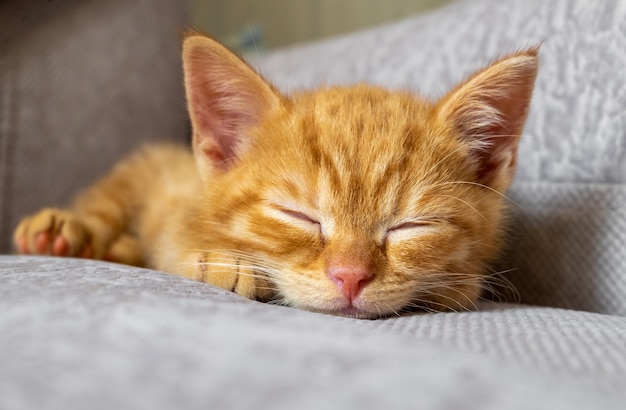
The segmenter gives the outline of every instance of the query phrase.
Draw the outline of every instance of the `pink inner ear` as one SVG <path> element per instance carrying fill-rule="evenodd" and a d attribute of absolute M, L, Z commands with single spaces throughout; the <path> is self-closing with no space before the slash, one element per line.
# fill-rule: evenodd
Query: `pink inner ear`
<path fill-rule="evenodd" d="M 537 49 L 532 49 L 501 60 L 477 73 L 443 99 L 439 108 L 444 119 L 451 122 L 462 138 L 471 145 L 479 162 L 478 181 L 491 186 L 498 185 L 498 189 L 505 189 L 513 176 L 519 139 L 527 116 L 537 70 Z"/>
<path fill-rule="evenodd" d="M 516 142 L 507 142 L 506 144 L 494 144 L 495 148 L 490 148 L 490 152 L 479 152 L 476 154 L 479 159 L 479 168 L 477 172 L 477 177 L 478 181 L 487 185 L 492 185 L 492 181 L 501 174 L 508 174 L 511 178 L 515 169 L 517 158 L 517 146 Z M 506 138 L 510 141 L 514 139 Z"/>
<path fill-rule="evenodd" d="M 201 35 L 188 38 L 185 42 L 183 53 L 187 97 L 194 135 L 194 151 L 201 156 L 200 161 L 207 162 L 210 167 L 226 169 L 232 164 L 250 137 L 250 128 L 258 125 L 267 111 L 278 104 L 279 99 L 268 84 L 245 63 L 218 43 Z"/>
<path fill-rule="evenodd" d="M 493 180 L 501 176 L 505 176 L 509 179 L 513 177 L 516 165 L 517 155 L 517 149 L 527 115 L 532 93 L 532 83 L 527 87 L 512 87 L 502 94 L 499 99 L 488 102 L 489 106 L 493 107 L 499 112 L 499 120 L 492 125 L 480 131 L 477 138 L 486 142 L 485 149 L 477 152 L 481 164 L 478 174 L 479 181 L 491 186 Z"/>
<path fill-rule="evenodd" d="M 224 104 L 234 102 L 239 96 L 215 93 L 211 94 L 209 90 L 198 89 L 193 91 L 192 99 L 196 102 L 194 106 L 194 115 L 195 119 L 194 130 L 197 148 L 201 149 L 212 163 L 219 168 L 226 168 L 235 159 L 237 154 L 236 150 L 245 137 L 246 128 L 254 125 L 256 121 L 248 115 L 244 109 L 238 110 L 233 107 L 219 106 L 220 101 Z"/>
<path fill-rule="evenodd" d="M 480 166 L 478 173 L 479 181 L 489 185 L 498 173 L 508 173 L 513 174 L 516 164 L 517 149 L 527 111 L 528 101 L 528 95 L 513 95 L 503 101 L 494 101 L 489 104 L 496 107 L 500 113 L 498 121 L 491 125 L 475 131 L 475 135 L 469 137 L 476 139 L 478 148 L 475 155 L 479 158 Z"/>

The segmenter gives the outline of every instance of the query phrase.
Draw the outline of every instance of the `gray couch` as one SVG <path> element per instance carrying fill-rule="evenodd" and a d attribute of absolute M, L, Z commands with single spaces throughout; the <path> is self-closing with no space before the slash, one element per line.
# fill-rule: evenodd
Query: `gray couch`
<path fill-rule="evenodd" d="M 483 301 L 478 312 L 419 314 L 369 321 L 329 316 L 250 301 L 213 287 L 155 271 L 78 259 L 0 256 L 0 408 L 5 409 L 336 408 L 385 409 L 626 409 L 626 24 L 626 1 L 542 0 L 464 0 L 426 15 L 364 32 L 255 58 L 252 63 L 285 91 L 322 84 L 368 82 L 417 90 L 434 97 L 496 55 L 542 41 L 542 67 L 520 153 L 518 177 L 510 193 L 512 199 L 509 246 L 498 266 L 519 291 L 522 304 Z M 2 250 L 8 252 L 8 236 L 18 217 L 40 206 L 64 202 L 68 195 L 102 171 L 132 144 L 166 135 L 181 139 L 187 135 L 180 86 L 176 41 L 182 16 L 175 1 L 110 1 L 60 2 L 60 8 L 41 13 L 28 31 L 3 38 L 0 107 Z M 127 23 L 149 19 L 137 27 Z"/>

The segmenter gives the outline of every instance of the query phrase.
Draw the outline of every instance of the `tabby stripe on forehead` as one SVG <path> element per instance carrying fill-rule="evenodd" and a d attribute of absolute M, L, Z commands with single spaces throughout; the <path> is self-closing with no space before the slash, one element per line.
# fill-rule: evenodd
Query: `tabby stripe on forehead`
<path fill-rule="evenodd" d="M 301 132 L 304 137 L 303 140 L 306 144 L 307 152 L 310 153 L 310 157 L 318 168 L 328 176 L 327 180 L 330 182 L 330 187 L 334 193 L 340 192 L 342 183 L 341 173 L 332 157 L 332 154 L 325 151 L 319 139 L 320 135 L 319 125 L 313 113 L 304 117 L 301 123 Z"/>

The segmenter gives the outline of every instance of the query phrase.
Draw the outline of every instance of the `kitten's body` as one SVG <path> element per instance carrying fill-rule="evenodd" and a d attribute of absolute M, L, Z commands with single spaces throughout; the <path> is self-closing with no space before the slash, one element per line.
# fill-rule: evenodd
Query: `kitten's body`
<path fill-rule="evenodd" d="M 323 89 L 286 98 L 214 41 L 196 35 L 186 40 L 184 57 L 190 113 L 194 129 L 194 153 L 169 145 L 147 147 L 120 163 L 111 174 L 80 196 L 70 212 L 46 210 L 24 221 L 16 231 L 16 244 L 22 252 L 95 257 L 148 266 L 220 286 L 251 298 L 270 299 L 306 309 L 364 317 L 384 316 L 415 305 L 437 310 L 470 308 L 479 296 L 488 261 L 497 253 L 501 236 L 502 193 L 512 178 L 517 141 L 525 118 L 537 67 L 536 49 L 516 54 L 482 71 L 435 104 L 410 95 L 368 86 Z"/>

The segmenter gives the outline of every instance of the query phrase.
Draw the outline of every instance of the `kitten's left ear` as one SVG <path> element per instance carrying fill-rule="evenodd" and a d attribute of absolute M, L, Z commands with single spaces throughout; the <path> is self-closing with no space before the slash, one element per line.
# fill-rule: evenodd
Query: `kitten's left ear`
<path fill-rule="evenodd" d="M 193 143 L 194 153 L 200 173 L 203 178 L 215 169 L 227 170 L 250 142 L 250 130 L 259 123 L 268 112 L 281 104 L 281 98 L 268 83 L 242 60 L 215 40 L 201 35 L 190 35 L 185 40 L 183 46 L 183 64 L 189 112 L 193 130 Z"/>
<path fill-rule="evenodd" d="M 467 141 L 479 163 L 478 181 L 501 191 L 507 188 L 513 177 L 516 160 L 518 143 L 528 112 L 538 67 L 538 47 L 508 56 L 499 60 L 482 70 L 476 73 L 446 96 L 439 102 L 437 110 L 439 119 L 451 125 L 463 141 Z"/>

